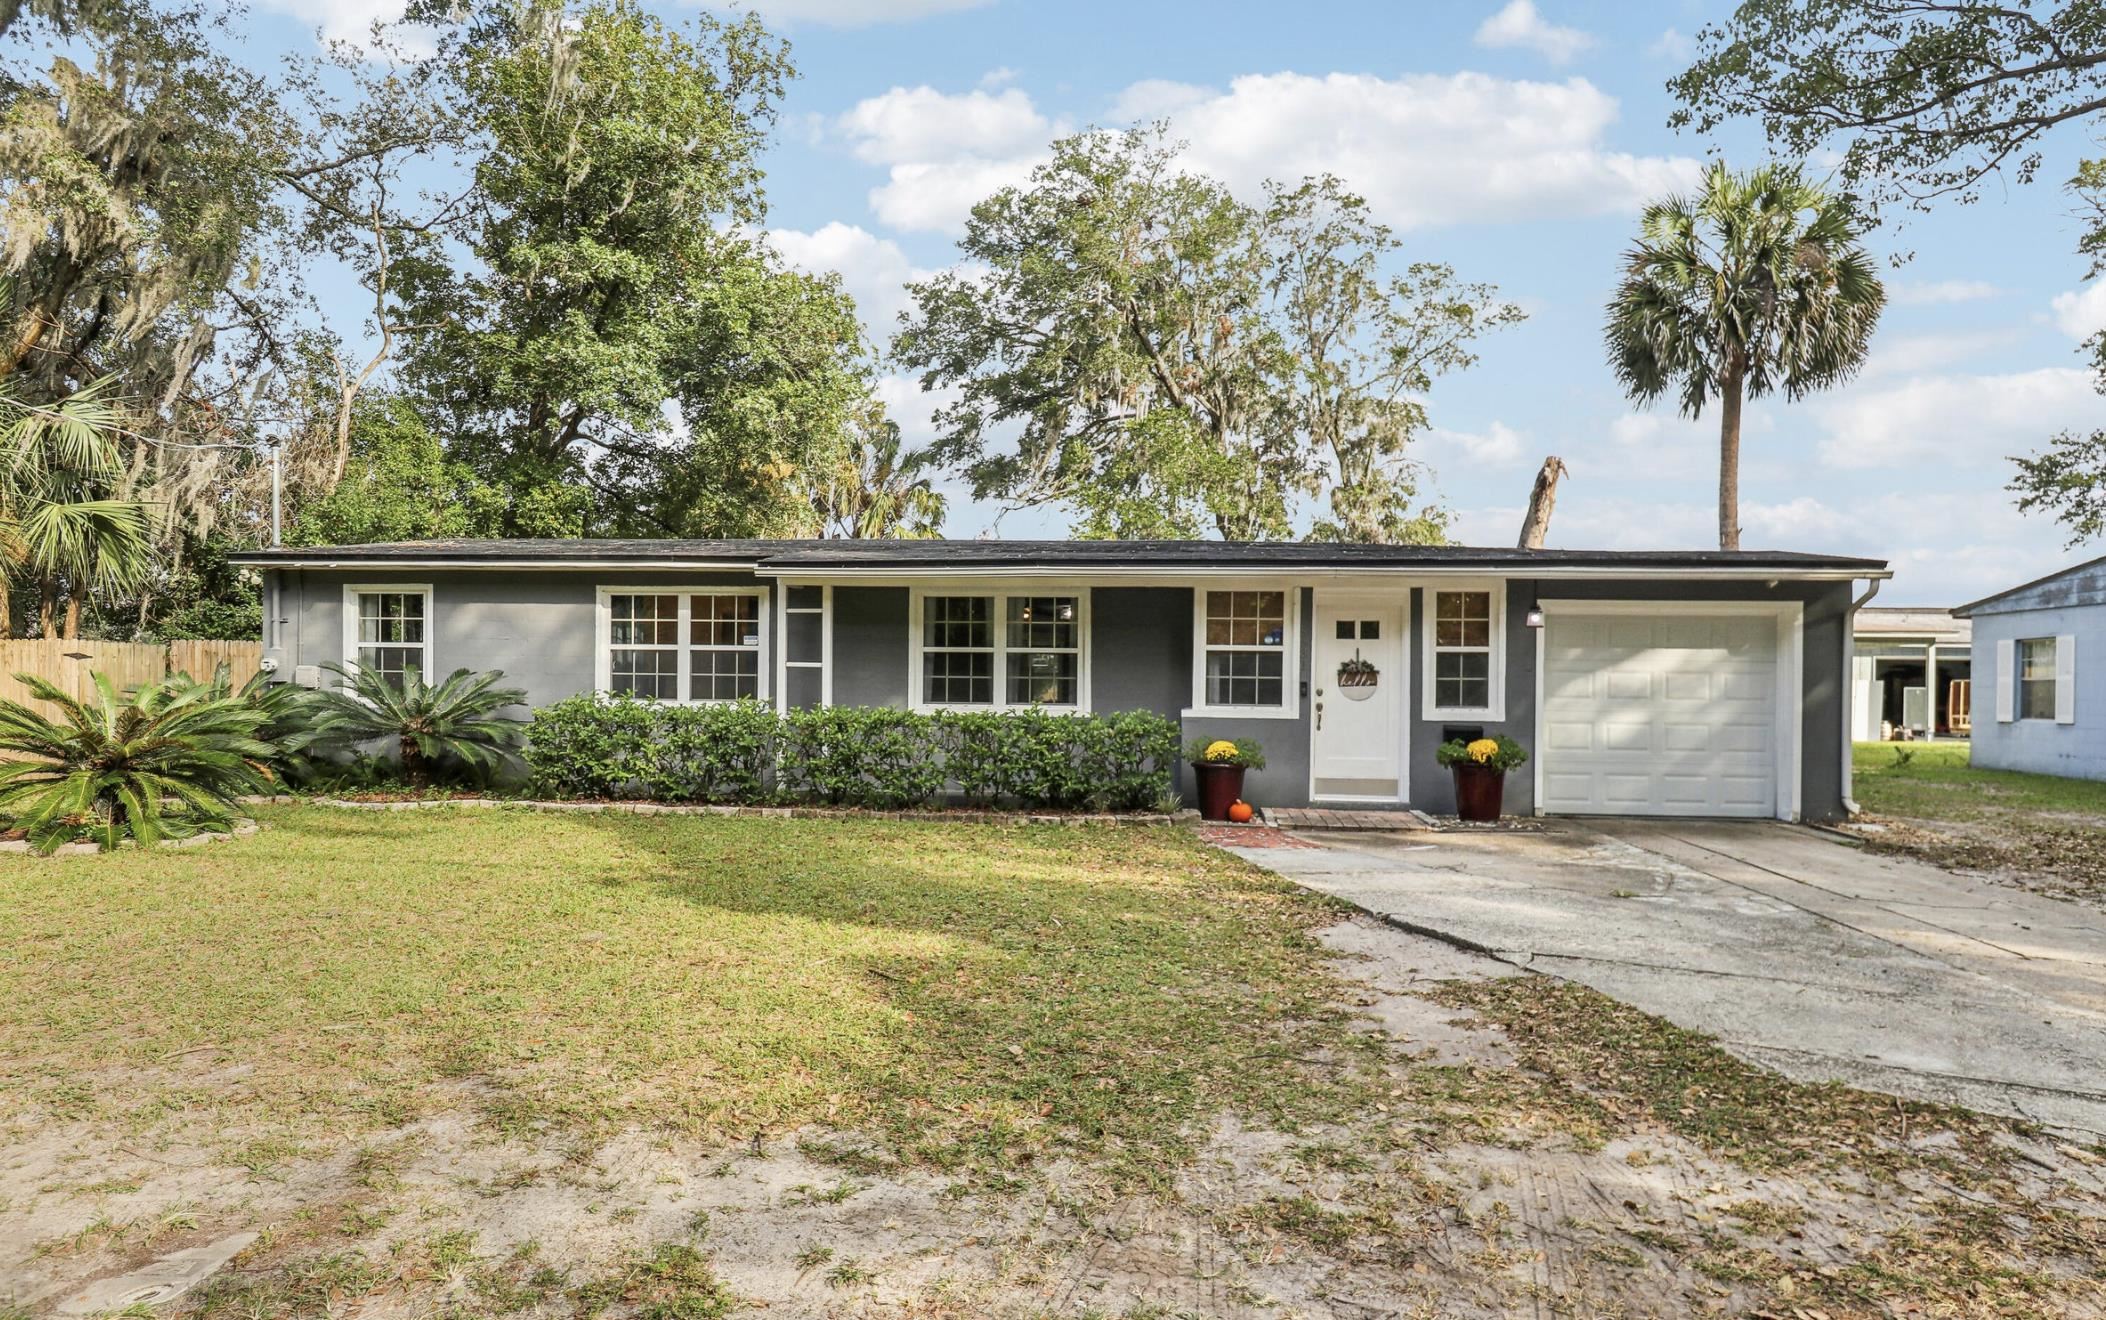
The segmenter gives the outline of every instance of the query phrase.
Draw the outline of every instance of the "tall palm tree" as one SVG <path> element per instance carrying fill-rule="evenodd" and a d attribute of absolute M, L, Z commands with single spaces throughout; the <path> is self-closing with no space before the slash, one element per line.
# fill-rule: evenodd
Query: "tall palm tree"
<path fill-rule="evenodd" d="M 858 421 L 858 433 L 841 464 L 817 496 L 826 534 L 855 538 L 939 539 L 946 506 L 945 496 L 932 484 L 926 451 L 904 450 L 899 426 L 884 416 L 880 405 L 874 403 Z"/>
<path fill-rule="evenodd" d="M 152 549 L 145 505 L 109 495 L 122 469 L 114 438 L 120 415 L 107 396 L 109 381 L 99 381 L 49 406 L 30 405 L 17 398 L 10 382 L 0 382 L 0 563 L 9 571 L 26 568 L 42 584 L 42 635 L 53 637 L 58 584 L 66 583 L 69 593 L 64 635 L 77 636 L 79 603 L 90 592 L 122 593 L 138 587 L 152 570 Z M 6 590 L 0 585 L 0 638 L 10 632 Z"/>
<path fill-rule="evenodd" d="M 1743 400 L 1781 389 L 1789 400 L 1841 382 L 1860 369 L 1886 296 L 1871 258 L 1858 243 L 1862 230 L 1851 200 L 1805 180 L 1798 168 L 1773 164 L 1742 174 L 1713 163 L 1694 198 L 1672 197 L 1645 209 L 1638 244 L 1627 253 L 1625 274 L 1607 309 L 1606 339 L 1613 370 L 1631 398 L 1648 403 L 1675 387 L 1683 414 L 1695 418 L 1715 398 L 1720 412 L 1719 524 L 1721 549 L 1739 549 L 1738 474 Z"/>

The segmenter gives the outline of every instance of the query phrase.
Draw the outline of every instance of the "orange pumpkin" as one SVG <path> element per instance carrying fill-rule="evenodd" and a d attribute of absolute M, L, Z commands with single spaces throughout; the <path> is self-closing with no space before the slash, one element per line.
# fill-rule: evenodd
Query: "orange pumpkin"
<path fill-rule="evenodd" d="M 1234 823 L 1248 823 L 1254 818 L 1254 808 L 1247 802 L 1237 799 L 1228 809 L 1227 815 L 1229 820 Z"/>

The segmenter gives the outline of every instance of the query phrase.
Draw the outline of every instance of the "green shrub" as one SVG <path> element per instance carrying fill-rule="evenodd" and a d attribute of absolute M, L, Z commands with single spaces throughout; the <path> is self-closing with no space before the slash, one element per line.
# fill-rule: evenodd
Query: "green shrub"
<path fill-rule="evenodd" d="M 655 740 L 660 716 L 670 709 L 623 694 L 603 699 L 591 694 L 581 694 L 537 709 L 528 728 L 525 756 L 535 791 L 559 798 L 619 799 L 644 795 L 664 774 L 656 764 Z"/>
<path fill-rule="evenodd" d="M 1079 762 L 1093 807 L 1116 810 L 1152 810 L 1171 794 L 1172 768 L 1179 757 L 1179 724 L 1153 712 L 1130 711 L 1090 720 Z"/>
<path fill-rule="evenodd" d="M 892 808 L 925 803 L 942 792 L 946 779 L 936 717 L 887 708 L 832 707 L 793 711 L 782 717 L 784 730 L 777 782 L 784 793 L 840 805 Z"/>
<path fill-rule="evenodd" d="M 752 802 L 765 798 L 782 735 L 781 718 L 767 705 L 749 699 L 718 705 L 657 707 L 652 713 L 649 763 L 643 782 L 649 796 L 658 800 Z M 631 703 L 649 709 L 648 703 Z"/>
<path fill-rule="evenodd" d="M 778 713 L 754 700 L 707 706 L 666 706 L 622 696 L 604 699 L 584 694 L 539 709 L 529 729 L 525 755 L 537 791 L 551 796 L 749 803 L 800 799 L 849 806 L 895 808 L 925 804 L 952 790 L 970 802 L 1039 808 L 1154 809 L 1170 795 L 1180 733 L 1175 721 L 1147 711 L 1081 718 L 1038 711 L 920 713 L 884 708 L 826 708 Z"/>

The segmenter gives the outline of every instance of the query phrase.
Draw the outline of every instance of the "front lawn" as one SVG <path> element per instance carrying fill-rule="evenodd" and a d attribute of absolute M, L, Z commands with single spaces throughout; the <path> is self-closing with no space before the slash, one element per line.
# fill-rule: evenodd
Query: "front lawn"
<path fill-rule="evenodd" d="M 1952 868 L 1993 872 L 2057 895 L 2097 900 L 2106 894 L 2106 851 L 2098 844 L 2106 827 L 2106 782 L 1971 767 L 1968 744 L 1962 740 L 1932 743 L 1859 743 L 1854 746 L 1855 797 L 1874 827 L 1866 837 L 1877 846 L 1903 851 Z"/>
<path fill-rule="evenodd" d="M 368 813 L 297 807 L 270 811 L 260 837 L 208 848 L 0 865 L 0 1095 L 52 1116 L 111 1118 L 134 1128 L 202 1111 L 253 1140 L 297 1142 L 320 1130 L 390 1126 L 459 1102 L 465 1079 L 486 1119 L 511 1130 L 570 1128 L 589 1136 L 640 1123 L 741 1142 L 814 1122 L 882 1134 L 910 1162 L 1009 1165 L 1052 1149 L 1116 1152 L 1122 1173 L 1144 1178 L 1177 1153 L 1188 1122 L 1217 1110 L 1319 1105 L 1291 1060 L 1346 1038 L 1335 985 L 1308 931 L 1335 918 L 1327 903 L 1205 847 L 1178 830 L 568 815 L 481 810 Z M 200 1088 L 236 1070 L 238 1086 Z"/>

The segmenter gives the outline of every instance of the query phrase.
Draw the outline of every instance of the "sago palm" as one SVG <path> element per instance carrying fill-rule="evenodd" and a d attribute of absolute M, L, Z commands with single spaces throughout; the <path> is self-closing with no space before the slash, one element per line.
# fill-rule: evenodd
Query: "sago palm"
<path fill-rule="evenodd" d="M 1805 180 L 1796 168 L 1771 164 L 1743 174 L 1714 163 L 1695 198 L 1674 197 L 1645 209 L 1638 244 L 1627 254 L 1625 274 L 1608 307 L 1606 339 L 1612 366 L 1631 398 L 1647 403 L 1675 389 L 1682 413 L 1695 419 L 1714 398 L 1720 411 L 1719 527 L 1721 549 L 1739 549 L 1738 475 L 1743 401 L 1780 390 L 1790 399 L 1845 381 L 1862 366 L 1886 296 L 1871 258 L 1860 245 L 1861 226 L 1849 199 Z"/>
<path fill-rule="evenodd" d="M 265 783 L 257 767 L 273 750 L 255 735 L 264 717 L 244 701 L 182 678 L 144 685 L 130 697 L 120 693 L 103 673 L 95 673 L 96 698 L 81 701 L 35 675 L 15 675 L 33 696 L 58 708 L 56 720 L 15 701 L 0 700 L 0 751 L 28 758 L 0 763 L 0 811 L 11 815 L 36 849 L 45 853 L 75 837 L 97 837 L 109 848 L 128 836 L 147 843 L 231 824 L 239 795 L 263 790 Z M 167 814 L 170 799 L 186 809 L 181 820 Z"/>
<path fill-rule="evenodd" d="M 405 672 L 398 684 L 378 669 L 328 667 L 344 679 L 344 687 L 329 693 L 328 733 L 334 738 L 355 744 L 391 739 L 399 751 L 404 774 L 413 786 L 422 788 L 431 782 L 433 768 L 442 761 L 455 760 L 486 780 L 512 761 L 523 732 L 522 721 L 501 711 L 527 703 L 523 690 L 497 687 L 502 671 L 476 673 L 459 668 L 438 685 L 427 684 L 415 667 Z"/>

